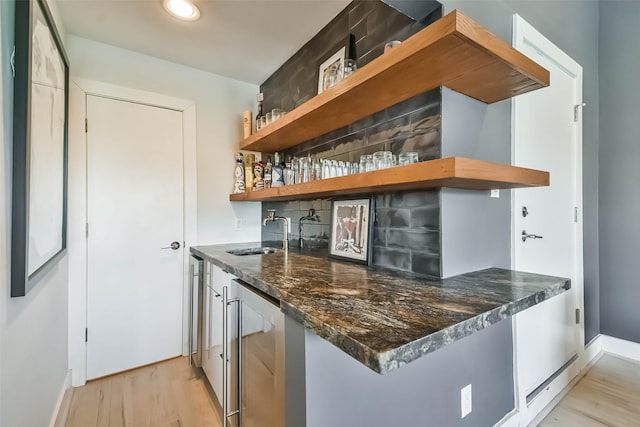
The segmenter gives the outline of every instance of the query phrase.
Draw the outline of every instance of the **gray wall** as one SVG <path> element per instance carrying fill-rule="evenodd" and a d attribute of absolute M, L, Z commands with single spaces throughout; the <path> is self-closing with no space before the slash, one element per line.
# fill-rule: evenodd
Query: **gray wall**
<path fill-rule="evenodd" d="M 9 298 L 10 269 L 11 199 L 13 96 L 13 79 L 8 65 L 14 38 L 14 1 L 0 1 L 1 60 L 0 65 L 0 95 L 2 99 L 0 122 L 2 145 L 0 152 L 0 365 L 0 425 L 8 427 L 39 427 L 48 425 L 68 371 L 67 351 L 68 265 L 66 256 L 43 275 L 40 281 L 24 298 Z"/>
<path fill-rule="evenodd" d="M 514 408 L 511 324 L 510 319 L 491 326 L 385 375 L 379 375 L 353 359 L 331 344 L 310 332 L 306 331 L 306 367 L 307 427 L 379 427 L 402 426 L 441 427 L 487 427 L 495 424 Z M 462 420 L 460 416 L 460 389 L 472 383 L 472 412 Z"/>
<path fill-rule="evenodd" d="M 510 215 L 511 193 L 507 190 L 500 190 L 500 198 L 491 198 L 488 191 L 480 192 L 445 188 L 441 190 L 441 197 L 442 268 L 443 278 L 490 267 L 510 268 L 510 250 L 511 244 Z M 459 156 L 510 164 L 510 120 L 505 120 L 510 114 L 510 102 L 501 102 L 490 105 L 474 100 L 456 92 L 443 88 L 442 101 L 442 157 Z"/>
<path fill-rule="evenodd" d="M 598 49 L 598 2 L 593 0 L 535 1 L 509 0 L 442 0 L 445 10 L 445 14 L 454 9 L 458 9 L 480 23 L 498 36 L 507 41 L 511 41 L 512 16 L 514 12 L 519 14 L 549 39 L 582 65 L 584 71 L 583 98 L 587 105 L 584 110 L 583 125 L 584 264 L 585 296 L 585 329 L 587 342 L 600 332 L 599 277 L 598 188 L 599 110 Z M 483 125 L 486 132 L 495 132 L 501 140 L 493 142 L 499 146 L 504 147 L 506 158 L 510 159 L 509 139 L 510 125 L 511 104 L 509 100 L 486 106 L 487 122 Z M 610 1 L 602 4 L 610 5 Z"/>
<path fill-rule="evenodd" d="M 640 59 L 637 54 L 640 35 L 640 2 L 607 1 L 601 3 L 600 10 L 600 113 L 600 219 L 600 287 L 601 325 L 602 333 L 640 343 L 640 311 L 638 307 L 640 300 L 640 284 L 637 264 L 640 251 L 640 199 L 637 194 L 640 183 L 640 145 L 637 140 L 640 133 L 639 111 L 640 89 L 636 81 L 640 73 Z"/>

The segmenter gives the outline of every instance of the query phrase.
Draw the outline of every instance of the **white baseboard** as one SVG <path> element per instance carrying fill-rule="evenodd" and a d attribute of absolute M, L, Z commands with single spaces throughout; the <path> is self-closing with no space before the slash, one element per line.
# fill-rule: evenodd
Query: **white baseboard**
<path fill-rule="evenodd" d="M 59 416 L 68 410 L 70 398 L 71 393 L 67 393 L 71 387 L 71 370 L 69 370 L 66 376 L 61 389 L 53 412 L 50 420 L 49 427 L 56 427 L 56 423 Z"/>
<path fill-rule="evenodd" d="M 574 363 L 570 365 L 564 373 L 559 376 L 550 384 L 548 389 L 554 397 L 548 396 L 549 401 L 544 403 L 544 407 L 533 411 L 537 414 L 528 425 L 536 425 L 547 415 L 600 358 L 605 353 L 631 360 L 640 363 L 640 343 L 633 342 L 601 334 L 588 343 L 583 352 Z M 525 414 L 514 409 L 503 417 L 494 427 L 518 427 L 526 424 Z M 536 405 L 535 399 L 529 405 Z"/>
<path fill-rule="evenodd" d="M 640 343 L 629 341 L 606 335 L 601 335 L 597 338 L 602 342 L 602 351 L 637 362 L 640 362 Z"/>
<path fill-rule="evenodd" d="M 514 409 L 503 417 L 500 421 L 493 426 L 495 427 L 519 427 L 520 415 L 518 411 Z"/>

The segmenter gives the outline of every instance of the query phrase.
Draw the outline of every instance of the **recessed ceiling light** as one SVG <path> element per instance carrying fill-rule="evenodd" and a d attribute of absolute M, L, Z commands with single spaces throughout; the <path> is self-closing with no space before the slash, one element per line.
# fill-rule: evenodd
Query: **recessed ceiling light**
<path fill-rule="evenodd" d="M 198 8 L 191 1 L 187 0 L 164 0 L 163 3 L 164 6 L 167 11 L 174 16 L 180 19 L 189 21 L 193 21 L 197 20 L 200 16 L 200 12 Z"/>

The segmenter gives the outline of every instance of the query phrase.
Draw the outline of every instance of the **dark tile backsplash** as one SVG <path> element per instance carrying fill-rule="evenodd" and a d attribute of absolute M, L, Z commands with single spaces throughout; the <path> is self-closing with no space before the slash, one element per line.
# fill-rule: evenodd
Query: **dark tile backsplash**
<path fill-rule="evenodd" d="M 416 0 L 416 4 L 424 3 L 425 17 L 416 21 L 379 0 L 355 0 L 261 85 L 261 90 L 264 94 L 264 112 L 278 107 L 290 111 L 317 94 L 317 70 L 319 61 L 334 51 L 352 33 L 355 44 L 354 55 L 360 68 L 383 53 L 384 44 L 391 40 L 403 40 L 417 32 L 441 16 L 441 9 L 433 10 L 433 1 Z M 441 158 L 441 92 L 438 88 L 409 99 L 349 125 L 303 143 L 283 153 L 298 157 L 310 154 L 320 158 L 358 162 L 360 156 L 382 150 L 389 150 L 397 154 L 408 151 L 418 151 L 420 161 Z M 376 216 L 372 239 L 374 265 L 440 277 L 441 273 L 440 246 L 440 213 L 439 190 L 383 194 L 375 196 Z M 319 222 L 304 222 L 304 247 L 328 247 L 331 223 L 331 200 L 320 200 L 281 202 L 264 202 L 262 206 L 263 216 L 267 216 L 269 209 L 276 209 L 277 215 L 291 218 L 290 246 L 299 245 L 299 219 L 307 214 L 313 207 L 320 218 Z M 262 230 L 262 241 L 282 241 L 282 223 L 268 223 Z"/>

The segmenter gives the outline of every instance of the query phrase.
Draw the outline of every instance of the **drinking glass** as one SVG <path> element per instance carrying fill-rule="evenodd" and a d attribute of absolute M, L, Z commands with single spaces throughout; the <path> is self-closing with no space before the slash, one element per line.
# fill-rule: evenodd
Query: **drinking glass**
<path fill-rule="evenodd" d="M 351 59 L 347 59 L 344 64 L 343 71 L 343 77 L 345 78 L 354 73 L 357 69 L 357 64 L 355 60 Z"/>
<path fill-rule="evenodd" d="M 266 127 L 267 123 L 266 116 L 262 116 L 260 119 L 260 127 L 261 129 L 265 127 Z"/>
<path fill-rule="evenodd" d="M 274 108 L 276 109 L 272 109 L 271 113 L 272 121 L 275 121 L 281 117 L 283 111 L 280 109 Z"/>
<path fill-rule="evenodd" d="M 266 123 L 267 125 L 273 122 L 272 113 L 273 112 L 267 112 L 266 115 Z"/>

